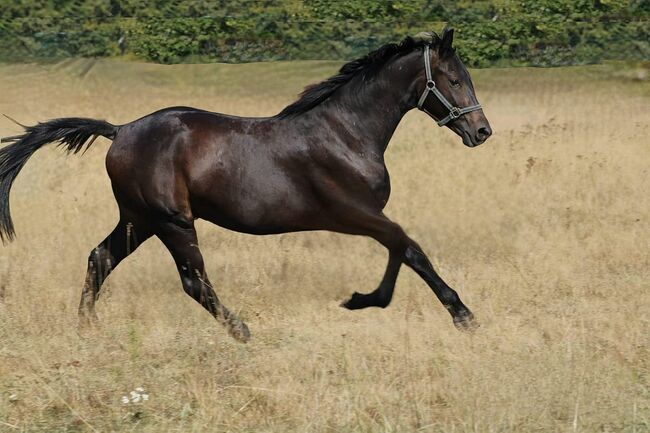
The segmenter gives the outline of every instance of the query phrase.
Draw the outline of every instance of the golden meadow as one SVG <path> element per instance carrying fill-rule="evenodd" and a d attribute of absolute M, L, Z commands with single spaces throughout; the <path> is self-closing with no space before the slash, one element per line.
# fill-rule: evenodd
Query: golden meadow
<path fill-rule="evenodd" d="M 197 304 L 183 293 L 172 259 L 157 238 L 151 239 L 110 275 L 98 306 L 101 323 L 95 330 L 79 333 L 76 312 L 89 252 L 112 228 L 118 217 L 103 160 L 110 142 L 102 138 L 83 156 L 66 156 L 53 145 L 40 150 L 29 162 L 14 184 L 11 203 L 18 239 L 0 250 L 0 432 L 121 432 L 650 432 L 650 85 L 647 66 L 606 65 L 550 69 L 493 69 L 472 71 L 478 94 L 495 134 L 476 150 L 464 147 L 460 139 L 417 111 L 407 114 L 385 154 L 394 192 L 385 212 L 422 245 L 441 274 L 475 313 L 482 326 L 473 335 L 458 333 L 434 295 L 410 269 L 402 269 L 390 308 L 350 312 L 337 306 L 354 291 L 373 291 L 381 278 L 388 254 L 371 239 L 321 232 L 259 237 L 234 233 L 200 221 L 198 229 L 208 271 L 220 297 L 248 323 L 254 336 L 246 346 L 236 342 Z M 185 105 L 246 116 L 272 115 L 294 99 L 304 85 L 328 77 L 339 65 L 333 62 L 287 62 L 234 65 L 155 65 L 102 60 L 70 60 L 54 65 L 0 65 L 0 111 L 27 125 L 54 117 L 83 116 L 125 123 L 164 106 Z M 17 135 L 21 128 L 2 117 L 0 136 Z"/>

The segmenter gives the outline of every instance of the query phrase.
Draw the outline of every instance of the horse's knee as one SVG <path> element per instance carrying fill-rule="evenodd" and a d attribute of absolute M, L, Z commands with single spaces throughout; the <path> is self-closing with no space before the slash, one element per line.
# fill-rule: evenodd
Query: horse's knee
<path fill-rule="evenodd" d="M 405 252 L 405 261 L 408 266 L 416 270 L 422 270 L 427 269 L 432 267 L 429 260 L 424 253 L 416 249 L 409 245 Z"/>

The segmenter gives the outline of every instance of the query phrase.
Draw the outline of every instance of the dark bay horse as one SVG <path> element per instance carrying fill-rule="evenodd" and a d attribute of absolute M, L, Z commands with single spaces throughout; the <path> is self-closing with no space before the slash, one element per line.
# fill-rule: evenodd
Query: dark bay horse
<path fill-rule="evenodd" d="M 473 315 L 456 294 L 437 274 L 420 246 L 382 212 L 389 198 L 390 182 L 383 155 L 397 126 L 406 112 L 417 107 L 459 135 L 468 147 L 480 145 L 492 132 L 477 100 L 469 74 L 452 47 L 453 29 L 445 30 L 441 36 L 431 32 L 407 38 L 399 44 L 388 44 L 342 67 L 337 75 L 306 89 L 298 100 L 271 118 L 242 118 L 185 107 L 166 108 L 122 126 L 85 118 L 60 118 L 26 128 L 24 134 L 2 140 L 12 143 L 0 150 L 0 238 L 11 241 L 15 235 L 9 211 L 9 189 L 21 168 L 35 151 L 49 142 L 57 142 L 74 154 L 89 146 L 100 135 L 113 140 L 105 162 L 119 210 L 119 220 L 113 231 L 89 254 L 87 274 L 79 308 L 82 323 L 95 318 L 94 306 L 104 280 L 115 267 L 149 237 L 156 235 L 169 250 L 177 266 L 184 290 L 228 329 L 231 335 L 242 342 L 251 338 L 247 326 L 220 302 L 207 277 L 193 222 L 199 217 L 231 230 L 260 235 L 300 231 L 323 230 L 372 237 L 388 249 L 388 265 L 377 289 L 367 294 L 354 293 L 342 306 L 352 310 L 374 306 L 383 308 L 389 305 L 402 262 L 420 275 L 453 317 L 454 324 L 461 329 L 473 328 Z"/>

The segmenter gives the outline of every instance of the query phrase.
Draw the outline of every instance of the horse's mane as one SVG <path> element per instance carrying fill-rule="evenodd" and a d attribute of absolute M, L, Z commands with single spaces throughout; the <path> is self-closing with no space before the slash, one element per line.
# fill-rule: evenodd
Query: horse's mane
<path fill-rule="evenodd" d="M 434 32 L 425 32 L 412 37 L 406 37 L 400 44 L 388 43 L 360 58 L 343 65 L 337 74 L 319 83 L 306 87 L 297 100 L 283 109 L 277 116 L 283 118 L 295 116 L 310 110 L 324 101 L 355 76 L 361 75 L 363 80 L 367 80 L 377 73 L 391 58 L 407 54 L 418 48 L 428 45 L 435 47 L 442 39 Z"/>

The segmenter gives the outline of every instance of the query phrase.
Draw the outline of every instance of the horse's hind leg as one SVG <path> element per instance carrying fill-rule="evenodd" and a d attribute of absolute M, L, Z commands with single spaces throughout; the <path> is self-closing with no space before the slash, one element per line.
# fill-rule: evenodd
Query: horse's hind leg
<path fill-rule="evenodd" d="M 247 326 L 233 313 L 228 310 L 219 300 L 212 287 L 205 271 L 203 258 L 199 248 L 196 232 L 193 223 L 184 223 L 169 222 L 160 225 L 156 231 L 156 235 L 161 239 L 172 255 L 179 273 L 184 291 L 200 304 L 214 317 L 225 326 L 232 337 L 241 342 L 247 342 L 250 338 L 250 333 Z"/>
<path fill-rule="evenodd" d="M 97 318 L 94 307 L 104 281 L 120 262 L 153 234 L 146 226 L 140 224 L 136 225 L 128 220 L 125 215 L 121 215 L 121 219 L 111 233 L 96 247 L 89 253 L 87 272 L 79 307 L 80 324 L 84 325 Z"/>

